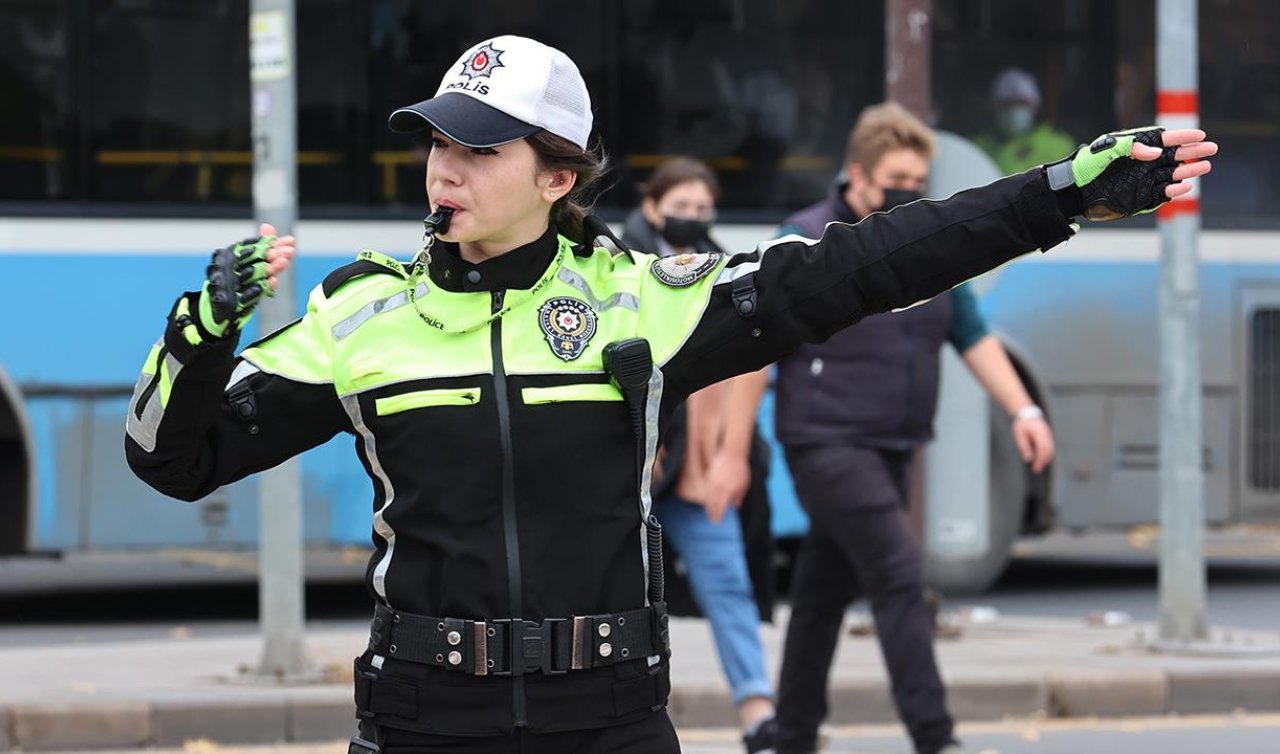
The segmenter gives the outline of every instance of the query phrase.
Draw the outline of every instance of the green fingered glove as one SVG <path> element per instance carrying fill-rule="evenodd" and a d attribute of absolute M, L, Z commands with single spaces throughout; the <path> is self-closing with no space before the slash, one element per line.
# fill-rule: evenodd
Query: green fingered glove
<path fill-rule="evenodd" d="M 183 297 L 178 303 L 174 313 L 176 321 L 188 343 L 197 345 L 238 332 L 248 322 L 264 294 L 270 296 L 275 293 L 268 283 L 269 274 L 267 254 L 275 239 L 272 235 L 245 240 L 216 250 L 206 270 L 206 279 L 199 294 L 194 319 L 189 298 Z"/>
<path fill-rule="evenodd" d="M 1069 216 L 1081 215 L 1094 222 L 1108 221 L 1152 211 L 1168 200 L 1165 190 L 1173 181 L 1173 173 L 1178 164 L 1175 156 L 1176 148 L 1163 146 L 1163 127 L 1147 127 L 1102 135 L 1064 160 L 1047 165 L 1046 170 L 1050 188 L 1058 192 Z M 1130 158 L 1135 142 L 1162 149 L 1161 157 L 1148 161 Z"/>

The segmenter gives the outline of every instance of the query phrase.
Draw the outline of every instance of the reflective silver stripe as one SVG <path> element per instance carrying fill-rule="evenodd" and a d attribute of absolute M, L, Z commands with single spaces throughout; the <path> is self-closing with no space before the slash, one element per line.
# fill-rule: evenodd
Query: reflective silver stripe
<path fill-rule="evenodd" d="M 761 243 L 756 247 L 760 257 L 756 261 L 735 265 L 726 264 L 713 285 L 718 285 L 730 283 L 739 278 L 758 271 L 763 261 L 765 253 L 774 246 L 784 243 L 801 242 L 808 246 L 815 245 L 819 241 L 794 234 L 789 234 L 775 239 Z"/>
<path fill-rule="evenodd" d="M 161 386 L 158 382 L 163 379 L 159 363 L 154 374 L 140 374 L 127 410 L 126 432 L 146 453 L 154 452 L 156 445 L 158 428 L 164 416 L 165 408 L 161 399 Z M 170 393 L 183 367 L 182 363 L 166 352 L 164 362 L 167 368 L 170 386 Z M 151 391 L 147 403 L 144 407 L 141 418 L 137 418 L 137 403 L 154 379 L 156 383 L 155 389 Z M 163 346 L 163 341 L 159 341 L 156 345 Z"/>
<path fill-rule="evenodd" d="M 183 370 L 184 366 L 172 353 L 167 353 L 165 359 L 169 379 L 170 393 L 172 392 L 172 388 L 176 383 L 179 373 Z M 157 387 L 157 395 L 162 391 Z"/>
<path fill-rule="evenodd" d="M 615 307 L 620 307 L 638 312 L 640 305 L 639 299 L 632 294 L 624 292 L 616 293 L 606 300 L 600 300 L 596 295 L 585 278 L 570 269 L 562 267 L 558 273 L 559 279 L 578 290 L 587 301 L 590 306 L 598 312 L 602 312 Z"/>
<path fill-rule="evenodd" d="M 254 371 L 281 377 L 288 380 L 304 384 L 326 385 L 332 384 L 332 380 L 320 380 L 316 381 L 303 379 L 297 375 L 284 373 L 280 371 L 274 371 L 270 368 L 265 368 L 261 365 L 256 364 L 248 354 L 252 354 L 255 347 L 251 347 L 240 355 L 241 360 L 253 365 Z M 228 381 L 228 388 L 235 384 L 236 380 Z"/>
<path fill-rule="evenodd" d="M 342 404 L 351 420 L 353 427 L 363 440 L 366 455 L 371 471 L 383 486 L 384 494 L 384 503 L 373 517 L 374 532 L 387 542 L 386 551 L 375 567 L 373 574 L 373 585 L 376 592 L 382 598 L 386 599 L 385 577 L 393 556 L 396 536 L 394 531 L 385 520 L 385 512 L 394 501 L 395 493 L 393 486 L 377 455 L 375 437 L 363 420 L 359 405 L 359 398 L 353 395 L 341 399 Z"/>
<path fill-rule="evenodd" d="M 651 511 L 652 503 L 651 495 L 652 473 L 657 452 L 659 437 L 659 412 L 664 384 L 663 372 L 656 366 L 651 371 L 645 408 L 645 458 L 640 487 L 640 512 L 641 516 L 640 543 L 643 565 L 645 604 L 648 605 L 649 565 L 647 535 L 647 521 Z"/>
<path fill-rule="evenodd" d="M 819 241 L 794 234 L 790 234 L 759 244 L 760 260 L 732 267 L 726 266 L 716 280 L 715 285 L 730 283 L 739 278 L 758 271 L 763 260 L 765 252 L 772 247 L 782 243 L 800 242 L 807 246 L 814 246 Z M 905 307 L 893 309 L 892 312 L 901 312 L 929 302 L 932 298 L 915 302 Z M 931 201 L 926 199 L 919 199 L 908 204 L 918 201 Z M 836 223 L 831 221 L 827 226 Z"/>
<path fill-rule="evenodd" d="M 921 300 L 907 306 L 889 310 L 893 313 L 896 313 L 905 311 L 922 305 L 928 303 L 934 299 L 929 298 L 927 299 Z"/>
<path fill-rule="evenodd" d="M 261 371 L 257 366 L 246 360 L 241 360 L 234 369 L 224 389 L 228 390 L 242 380 L 253 374 Z"/>
<path fill-rule="evenodd" d="M 378 314 L 396 309 L 409 303 L 408 291 L 402 291 L 394 295 L 367 303 L 356 312 L 335 324 L 332 328 L 332 332 L 334 340 L 340 340 L 348 336 L 365 323 Z M 426 286 L 420 283 L 419 287 L 425 290 Z M 414 292 L 418 295 L 423 295 L 423 292 Z"/>

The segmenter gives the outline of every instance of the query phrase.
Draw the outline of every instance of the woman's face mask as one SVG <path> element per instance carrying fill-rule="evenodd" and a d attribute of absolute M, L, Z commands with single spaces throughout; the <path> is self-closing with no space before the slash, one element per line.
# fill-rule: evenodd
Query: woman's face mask
<path fill-rule="evenodd" d="M 710 221 L 663 216 L 664 224 L 660 234 L 668 243 L 677 248 L 691 246 L 699 241 L 707 239 L 711 225 Z"/>
<path fill-rule="evenodd" d="M 661 219 L 660 235 L 672 246 L 681 249 L 709 239 L 709 232 L 715 212 L 715 197 L 710 187 L 700 179 L 689 179 L 676 184 L 668 189 L 650 205 L 651 209 L 646 211 L 650 222 L 656 227 Z"/>
<path fill-rule="evenodd" d="M 1007 134 L 1014 136 L 1022 134 L 1031 129 L 1034 124 L 1035 110 L 1031 105 L 1023 104 L 1015 104 L 1007 106 L 1000 110 L 997 116 L 999 128 Z"/>

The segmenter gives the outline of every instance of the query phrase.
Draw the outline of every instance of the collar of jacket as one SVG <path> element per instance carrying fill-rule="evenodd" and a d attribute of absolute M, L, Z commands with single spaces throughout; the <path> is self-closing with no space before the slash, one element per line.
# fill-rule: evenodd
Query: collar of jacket
<path fill-rule="evenodd" d="M 555 256 L 559 248 L 556 230 L 553 224 L 537 240 L 480 263 L 472 263 L 462 259 L 457 243 L 440 241 L 434 245 L 429 272 L 431 280 L 442 289 L 454 292 L 488 291 L 533 288 Z"/>
<path fill-rule="evenodd" d="M 835 208 L 835 220 L 844 223 L 854 224 L 858 222 L 862 219 L 846 201 L 845 194 L 849 184 L 846 181 L 836 182 L 832 189 L 832 194 L 833 204 Z"/>

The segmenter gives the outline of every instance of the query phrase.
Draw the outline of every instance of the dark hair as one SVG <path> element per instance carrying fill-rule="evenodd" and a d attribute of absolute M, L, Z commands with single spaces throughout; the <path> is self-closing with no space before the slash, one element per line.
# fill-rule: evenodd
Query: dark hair
<path fill-rule="evenodd" d="M 718 202 L 721 194 L 719 183 L 714 172 L 705 162 L 688 156 L 676 156 L 662 163 L 650 176 L 649 180 L 639 186 L 642 197 L 657 201 L 675 186 L 691 181 L 702 181 L 707 187 Z"/>
<path fill-rule="evenodd" d="M 537 155 L 539 166 L 542 170 L 570 170 L 578 176 L 573 189 L 567 194 L 554 202 L 551 209 L 551 219 L 559 233 L 577 242 L 586 242 L 582 219 L 588 214 L 591 205 L 586 199 L 593 185 L 608 170 L 608 159 L 598 144 L 585 150 L 565 138 L 543 131 L 525 138 Z"/>

